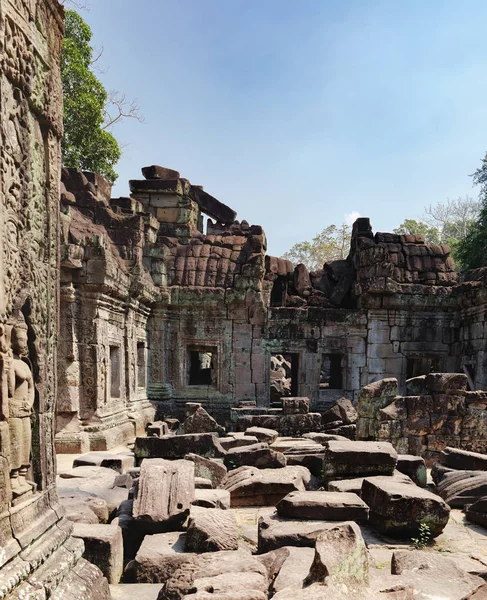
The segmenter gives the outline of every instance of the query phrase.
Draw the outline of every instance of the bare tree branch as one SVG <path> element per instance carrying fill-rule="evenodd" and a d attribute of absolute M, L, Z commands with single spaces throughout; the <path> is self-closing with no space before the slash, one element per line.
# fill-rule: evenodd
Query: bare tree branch
<path fill-rule="evenodd" d="M 116 91 L 111 91 L 108 95 L 108 106 L 105 107 L 105 122 L 101 129 L 106 130 L 110 128 L 118 122 L 126 118 L 135 119 L 143 124 L 144 118 L 140 112 L 140 108 L 136 99 L 132 100 L 131 102 L 127 101 L 126 96 L 124 93 Z"/>

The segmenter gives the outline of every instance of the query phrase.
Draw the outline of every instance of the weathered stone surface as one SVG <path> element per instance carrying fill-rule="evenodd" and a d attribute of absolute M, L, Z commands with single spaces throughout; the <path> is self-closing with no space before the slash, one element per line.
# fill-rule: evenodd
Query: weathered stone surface
<path fill-rule="evenodd" d="M 473 503 L 480 498 L 487 495 L 487 473 L 475 471 L 454 471 L 449 473 L 446 473 L 437 487 L 437 492 L 445 501 L 451 507 L 463 508 L 465 505 Z"/>
<path fill-rule="evenodd" d="M 213 432 L 224 437 L 225 433 L 225 428 L 218 424 L 216 420 L 208 414 L 208 412 L 203 407 L 199 406 L 195 410 L 188 415 L 182 424 L 178 433 L 182 434 L 205 433 L 211 433 Z"/>
<path fill-rule="evenodd" d="M 293 519 L 307 519 L 337 521 L 366 521 L 368 518 L 369 508 L 356 494 L 352 493 L 333 492 L 325 491 L 307 491 L 303 492 L 292 492 L 285 497 L 276 505 L 277 513 L 282 517 Z"/>
<path fill-rule="evenodd" d="M 118 583 L 123 571 L 123 543 L 121 530 L 118 526 L 111 525 L 75 523 L 73 530 L 73 536 L 82 539 L 85 545 L 84 558 L 99 567 L 103 574 L 111 584 Z"/>
<path fill-rule="evenodd" d="M 203 457 L 196 454 L 191 453 L 184 456 L 184 459 L 194 462 L 195 474 L 196 477 L 201 477 L 209 479 L 212 483 L 214 488 L 218 488 L 221 487 L 227 473 L 227 469 L 223 463 L 216 460 Z"/>
<path fill-rule="evenodd" d="M 389 475 L 393 473 L 397 460 L 397 454 L 392 445 L 386 442 L 378 442 L 330 441 L 325 450 L 324 477 L 327 479 L 335 479 L 338 477 L 356 477 L 362 475 Z"/>
<path fill-rule="evenodd" d="M 73 468 L 83 466 L 99 466 L 111 469 L 119 473 L 125 473 L 126 471 L 134 466 L 134 457 L 126 454 L 115 454 L 99 452 L 93 452 L 79 456 L 73 462 Z"/>
<path fill-rule="evenodd" d="M 394 537 L 411 537 L 417 535 L 420 524 L 427 524 L 430 530 L 432 537 L 436 537 L 442 532 L 448 521 L 450 510 L 447 504 L 438 496 L 416 486 L 395 481 L 388 477 L 364 478 L 361 497 L 370 508 L 369 519 L 371 523 L 377 530 Z"/>
<path fill-rule="evenodd" d="M 466 507 L 465 513 L 468 520 L 483 526 L 483 527 L 487 527 L 487 496 L 484 496 L 474 501 L 471 505 Z"/>
<path fill-rule="evenodd" d="M 309 448 L 312 452 L 317 449 L 323 449 L 321 444 L 310 439 L 306 439 L 303 435 L 303 438 L 285 437 L 279 437 L 270 447 L 274 450 L 285 453 L 291 450 L 307 451 Z"/>
<path fill-rule="evenodd" d="M 304 491 L 310 480 L 310 473 L 306 468 L 299 466 L 287 467 L 279 469 L 258 469 L 254 467 L 241 467 L 230 472 L 225 481 L 225 489 L 231 493 L 231 507 L 246 506 L 270 506 L 274 505 L 291 491 Z"/>
<path fill-rule="evenodd" d="M 146 535 L 134 559 L 126 567 L 124 574 L 124 583 L 158 583 L 162 584 L 170 578 L 174 572 L 184 564 L 191 563 L 195 560 L 195 554 L 185 551 L 185 533 L 177 532 L 167 532 L 158 534 Z"/>
<path fill-rule="evenodd" d="M 185 545 L 185 551 L 190 552 L 215 552 L 225 550 L 238 550 L 238 532 L 237 523 L 234 514 L 230 511 L 226 511 L 216 508 L 203 508 L 193 505 L 190 510 L 187 526 Z"/>
<path fill-rule="evenodd" d="M 253 466 L 264 469 L 275 468 L 281 468 L 286 466 L 286 460 L 284 454 L 271 449 L 264 443 L 258 443 L 252 445 L 235 448 L 228 450 L 224 458 L 224 463 L 228 470 L 239 468 L 241 466 Z"/>
<path fill-rule="evenodd" d="M 152 423 L 148 423 L 146 426 L 146 433 L 148 437 L 161 437 L 165 435 L 169 434 L 169 428 L 167 423 L 163 421 L 157 421 Z"/>
<path fill-rule="evenodd" d="M 415 484 L 421 487 L 426 487 L 427 481 L 427 473 L 424 459 L 418 456 L 408 455 L 398 455 L 398 459 L 396 469 L 400 472 L 410 477 Z"/>
<path fill-rule="evenodd" d="M 323 466 L 325 456 L 323 447 L 317 446 L 316 448 L 300 449 L 290 449 L 285 452 L 286 461 L 288 466 L 299 465 L 305 467 L 317 478 L 321 478 L 323 474 L 324 464 Z"/>
<path fill-rule="evenodd" d="M 279 550 L 287 550 L 288 555 L 279 570 L 272 587 L 275 593 L 277 593 L 288 588 L 299 589 L 303 587 L 304 581 L 308 575 L 315 556 L 315 552 L 314 548 L 300 547 L 291 547 L 283 547 Z"/>
<path fill-rule="evenodd" d="M 280 416 L 273 414 L 260 414 L 258 415 L 243 415 L 238 417 L 236 423 L 236 428 L 238 432 L 245 432 L 249 428 L 254 426 L 278 430 L 280 430 Z"/>
<path fill-rule="evenodd" d="M 271 515 L 261 516 L 258 523 L 258 549 L 259 553 L 268 552 L 286 546 L 314 547 L 320 532 L 334 527 L 337 523 L 333 522 L 314 520 L 293 520 L 282 518 L 275 513 Z"/>
<path fill-rule="evenodd" d="M 362 491 L 362 485 L 365 477 L 361 477 L 359 478 L 355 478 L 339 480 L 331 480 L 327 482 L 327 490 L 335 492 L 345 492 L 354 493 L 361 497 Z M 401 473 L 396 470 L 392 475 L 391 478 L 399 482 L 414 485 L 414 484 L 410 477 Z M 372 476 L 366 478 L 373 481 L 377 477 L 384 477 L 382 476 Z"/>
<path fill-rule="evenodd" d="M 307 414 L 309 411 L 310 403 L 309 398 L 305 397 L 289 397 L 285 398 L 282 398 L 282 402 L 283 414 L 286 415 Z"/>
<path fill-rule="evenodd" d="M 276 441 L 279 435 L 278 431 L 271 429 L 260 427 L 249 427 L 245 432 L 245 436 L 252 436 L 256 437 L 259 442 L 264 442 L 270 444 Z"/>
<path fill-rule="evenodd" d="M 213 489 L 213 487 L 212 482 L 208 479 L 200 477 L 195 477 L 195 489 Z"/>
<path fill-rule="evenodd" d="M 316 539 L 315 556 L 305 583 L 309 585 L 313 583 L 334 584 L 350 586 L 361 585 L 367 585 L 369 578 L 369 562 L 367 550 L 359 526 L 355 523 L 350 521 L 337 524 L 333 527 L 320 533 Z"/>
<path fill-rule="evenodd" d="M 317 443 L 324 445 L 330 441 L 347 441 L 348 438 L 338 435 L 319 432 L 312 432 L 303 434 L 303 438 L 312 440 Z"/>
<path fill-rule="evenodd" d="M 148 438 L 136 437 L 134 452 L 138 463 L 145 458 L 160 458 L 171 459 L 184 458 L 185 454 L 193 453 L 208 458 L 216 458 L 224 456 L 226 453 L 219 443 L 215 434 L 211 433 L 203 433 L 199 434 L 177 435 L 170 435 L 159 438 L 153 437 Z"/>
<path fill-rule="evenodd" d="M 232 448 L 236 448 L 259 443 L 259 440 L 254 436 L 247 436 L 240 438 L 234 437 L 230 436 L 224 437 L 220 437 L 218 440 L 219 443 L 226 452 Z"/>
<path fill-rule="evenodd" d="M 321 417 L 320 413 L 306 413 L 302 414 L 285 414 L 281 419 L 279 429 L 282 436 L 300 436 L 306 432 L 313 431 L 320 428 L 321 421 Z"/>
<path fill-rule="evenodd" d="M 171 180 L 180 178 L 180 174 L 176 171 L 168 168 L 156 165 L 152 165 L 147 167 L 143 167 L 141 170 L 144 177 L 149 180 L 152 179 Z"/>
<path fill-rule="evenodd" d="M 74 489 L 59 492 L 59 500 L 66 512 L 66 517 L 71 521 L 81 523 L 97 524 L 98 523 L 107 523 L 109 516 L 109 511 L 108 506 L 105 500 L 101 498 L 79 490 Z"/>
<path fill-rule="evenodd" d="M 467 376 L 463 373 L 431 373 L 426 376 L 425 383 L 427 389 L 431 392 L 451 394 L 461 391 L 467 391 Z"/>
<path fill-rule="evenodd" d="M 190 600 L 192 595 L 197 600 L 213 599 L 220 600 L 266 600 L 268 584 L 266 577 L 258 573 L 250 572 L 240 572 L 236 571 L 210 577 L 201 577 L 194 580 L 192 589 L 195 593 L 184 597 Z"/>
<path fill-rule="evenodd" d="M 224 551 L 199 555 L 192 561 L 184 564 L 170 576 L 159 593 L 158 600 L 168 600 L 181 599 L 195 589 L 196 580 L 200 580 L 198 584 L 200 589 L 206 585 L 212 586 L 211 582 L 201 580 L 209 578 L 215 578 L 224 574 L 230 574 L 230 579 L 238 583 L 236 589 L 225 586 L 227 590 L 226 595 L 219 594 L 212 597 L 227 600 L 246 600 L 252 596 L 239 595 L 242 591 L 242 580 L 235 574 L 248 573 L 260 576 L 246 581 L 245 586 L 258 586 L 256 590 L 251 587 L 243 593 L 251 592 L 256 600 L 265 600 L 265 593 L 263 589 L 267 590 L 268 582 L 266 569 L 257 558 L 253 557 L 250 553 L 242 550 L 235 551 Z M 220 591 L 224 582 L 220 579 L 213 582 Z"/>
<path fill-rule="evenodd" d="M 454 558 L 443 556 L 437 553 L 414 550 L 396 550 L 393 554 L 391 564 L 391 573 L 400 577 L 403 582 L 410 585 L 414 590 L 414 598 L 443 598 L 447 600 L 461 600 L 469 598 L 478 598 L 487 597 L 487 587 L 483 579 L 469 574 L 458 567 Z M 474 595 L 477 591 L 481 595 Z"/>
<path fill-rule="evenodd" d="M 181 460 L 169 461 L 162 459 L 146 459 L 142 462 L 137 493 L 133 507 L 133 517 L 140 522 L 147 522 L 155 525 L 163 523 L 173 517 L 183 517 L 194 498 L 195 491 L 194 482 L 194 464 L 189 461 Z"/>
<path fill-rule="evenodd" d="M 195 489 L 195 498 L 192 503 L 193 505 L 208 508 L 215 508 L 226 509 L 230 508 L 231 499 L 230 496 L 230 492 L 224 489 Z"/>
<path fill-rule="evenodd" d="M 472 470 L 479 470 L 477 471 L 487 470 L 487 454 L 482 454 L 475 452 L 471 452 L 457 448 L 446 447 L 440 454 L 440 461 L 444 466 L 455 469 Z"/>

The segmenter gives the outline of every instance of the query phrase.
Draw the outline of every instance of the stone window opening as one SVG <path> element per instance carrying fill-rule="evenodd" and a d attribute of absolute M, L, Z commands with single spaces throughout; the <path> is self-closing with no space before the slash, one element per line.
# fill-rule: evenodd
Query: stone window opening
<path fill-rule="evenodd" d="M 285 301 L 287 290 L 287 281 L 286 277 L 282 276 L 278 276 L 274 283 L 271 291 L 270 302 L 270 307 L 280 307 L 285 306 Z"/>
<path fill-rule="evenodd" d="M 188 385 L 193 386 L 215 386 L 216 382 L 215 364 L 216 362 L 216 352 L 212 349 L 189 349 Z"/>
<path fill-rule="evenodd" d="M 343 363 L 344 355 L 342 354 L 335 353 L 331 354 L 324 354 L 320 372 L 320 389 L 343 389 Z"/>
<path fill-rule="evenodd" d="M 439 372 L 438 362 L 438 358 L 434 357 L 419 357 L 407 357 L 406 368 L 406 379 L 410 379 L 419 376 L 428 374 L 432 372 Z"/>
<path fill-rule="evenodd" d="M 121 350 L 120 346 L 110 346 L 110 394 L 112 398 L 120 398 L 121 382 Z"/>
<path fill-rule="evenodd" d="M 282 397 L 298 396 L 299 353 L 271 353 L 270 376 L 270 392 L 271 404 L 279 404 Z"/>
<path fill-rule="evenodd" d="M 146 350 L 144 342 L 137 342 L 137 388 L 145 388 L 147 378 L 146 373 L 147 369 L 146 360 Z"/>

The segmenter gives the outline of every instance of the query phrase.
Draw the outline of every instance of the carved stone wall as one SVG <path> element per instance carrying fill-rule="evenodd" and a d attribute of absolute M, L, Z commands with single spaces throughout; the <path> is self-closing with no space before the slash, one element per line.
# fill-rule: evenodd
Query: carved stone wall
<path fill-rule="evenodd" d="M 0 588 L 2 597 L 23 598 L 108 598 L 108 587 L 99 570 L 82 559 L 83 544 L 70 537 L 71 526 L 64 518 L 56 497 L 53 429 L 57 386 L 56 348 L 58 327 L 59 289 L 59 234 L 60 139 L 62 132 L 62 102 L 59 63 L 63 30 L 62 9 L 56 0 L 1 0 L 0 5 L 0 448 Z"/>

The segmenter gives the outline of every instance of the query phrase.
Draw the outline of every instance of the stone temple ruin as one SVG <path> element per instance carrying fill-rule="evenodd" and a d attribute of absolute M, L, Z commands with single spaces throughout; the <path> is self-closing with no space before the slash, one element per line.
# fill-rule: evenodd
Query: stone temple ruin
<path fill-rule="evenodd" d="M 487 371 L 484 365 L 487 271 L 482 268 L 459 277 L 447 246 L 425 244 L 423 237 L 373 232 L 368 218 L 355 221 L 348 259 L 326 263 L 318 273 L 268 254 L 263 227 L 238 220 L 235 211 L 169 168 L 144 166 L 141 179 L 130 181 L 129 197 L 111 198 L 111 188 L 99 175 L 61 167 L 62 97 L 59 66 L 64 13 L 56 0 L 0 0 L 0 595 L 0 599 L 69 600 L 148 598 L 163 600 L 308 600 L 354 598 L 358 600 L 432 598 L 481 600 L 487 598 L 487 409 Z"/>

